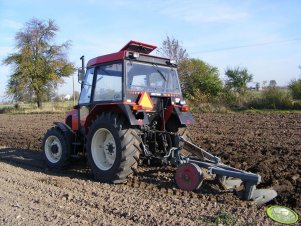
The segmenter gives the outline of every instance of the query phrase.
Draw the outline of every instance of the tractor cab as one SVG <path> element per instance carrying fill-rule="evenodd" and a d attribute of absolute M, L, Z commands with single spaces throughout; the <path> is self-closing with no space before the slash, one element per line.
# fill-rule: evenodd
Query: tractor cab
<path fill-rule="evenodd" d="M 172 121 L 180 126 L 185 126 L 193 121 L 191 114 L 183 99 L 177 72 L 177 66 L 173 60 L 161 57 L 148 55 L 157 47 L 152 45 L 135 41 L 131 41 L 118 52 L 94 58 L 88 61 L 85 74 L 84 60 L 82 56 L 82 67 L 79 71 L 79 80 L 82 84 L 81 88 L 81 92 L 77 108 L 79 109 L 78 116 L 79 120 L 72 118 L 75 111 L 67 116 L 66 123 L 73 129 L 80 129 L 84 134 L 90 122 L 98 115 L 102 112 L 112 111 L 122 112 L 133 126 L 138 125 L 151 125 L 159 129 L 165 128 L 167 122 L 172 114 L 173 108 L 176 108 L 182 117 L 175 117 Z"/>

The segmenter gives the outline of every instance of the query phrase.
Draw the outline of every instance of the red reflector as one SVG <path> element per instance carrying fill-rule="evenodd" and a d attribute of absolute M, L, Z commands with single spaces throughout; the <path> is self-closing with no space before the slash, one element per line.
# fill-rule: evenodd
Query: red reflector
<path fill-rule="evenodd" d="M 190 111 L 189 110 L 189 106 L 188 105 L 184 105 L 181 107 L 181 111 L 186 112 Z"/>
<path fill-rule="evenodd" d="M 131 107 L 133 108 L 131 109 L 136 110 L 143 110 L 143 107 L 140 105 L 135 105 Z"/>

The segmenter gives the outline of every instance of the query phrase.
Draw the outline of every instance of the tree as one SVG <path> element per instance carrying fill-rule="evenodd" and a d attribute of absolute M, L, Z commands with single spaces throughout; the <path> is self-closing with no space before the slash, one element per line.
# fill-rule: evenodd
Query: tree
<path fill-rule="evenodd" d="M 227 68 L 225 72 L 225 74 L 227 77 L 225 84 L 228 89 L 232 90 L 241 94 L 245 93 L 245 92 L 247 89 L 247 83 L 252 81 L 253 75 L 249 73 L 247 69 L 245 68 L 235 67 L 237 68 Z"/>
<path fill-rule="evenodd" d="M 270 80 L 269 85 L 269 87 L 276 87 L 277 85 L 277 84 L 276 80 Z"/>
<path fill-rule="evenodd" d="M 166 38 L 167 39 L 163 41 L 162 46 L 157 50 L 157 54 L 158 53 L 164 57 L 166 57 L 175 60 L 178 65 L 182 60 L 183 60 L 188 58 L 188 54 L 187 52 L 180 43 L 179 41 L 174 38 L 170 38 L 168 35 Z"/>
<path fill-rule="evenodd" d="M 301 100 L 301 79 L 297 79 L 299 80 L 292 80 L 289 85 L 289 88 L 294 99 L 299 100 Z"/>
<path fill-rule="evenodd" d="M 209 98 L 218 96 L 223 90 L 223 83 L 219 77 L 218 69 L 208 64 L 201 60 L 197 59 L 188 59 L 181 61 L 178 67 L 178 71 L 181 79 L 182 90 L 185 96 L 191 99 L 195 97 L 197 98 L 200 94 L 208 96 Z"/>
<path fill-rule="evenodd" d="M 53 41 L 58 30 L 57 26 L 53 20 L 48 20 L 47 22 L 36 19 L 32 19 L 26 23 L 24 28 L 17 33 L 15 37 L 17 53 L 12 53 L 2 62 L 7 65 L 12 65 L 13 71 L 10 77 L 7 87 L 7 93 L 12 96 L 15 100 L 19 101 L 29 97 L 35 101 L 40 109 L 42 106 L 42 101 L 51 95 L 56 88 L 58 84 L 63 82 L 63 77 L 70 76 L 75 70 L 74 65 L 67 60 L 66 52 L 70 46 L 70 42 L 66 42 L 60 45 L 56 45 Z"/>

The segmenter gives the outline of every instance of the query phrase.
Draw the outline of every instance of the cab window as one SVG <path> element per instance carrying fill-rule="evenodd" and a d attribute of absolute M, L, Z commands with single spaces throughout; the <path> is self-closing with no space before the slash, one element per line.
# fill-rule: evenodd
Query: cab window
<path fill-rule="evenodd" d="M 115 63 L 113 64 L 105 65 L 101 65 L 97 70 L 96 74 L 96 79 L 94 95 L 94 101 L 121 101 L 122 99 L 122 63 Z"/>

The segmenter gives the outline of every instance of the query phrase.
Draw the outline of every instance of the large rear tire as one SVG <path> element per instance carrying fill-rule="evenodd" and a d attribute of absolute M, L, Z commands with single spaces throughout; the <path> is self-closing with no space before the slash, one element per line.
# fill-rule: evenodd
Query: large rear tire
<path fill-rule="evenodd" d="M 44 137 L 42 145 L 43 155 L 46 163 L 48 167 L 52 168 L 56 168 L 59 169 L 67 167 L 70 162 L 70 145 L 67 138 L 63 133 L 58 127 L 53 127 L 47 131 Z"/>
<path fill-rule="evenodd" d="M 140 138 L 134 129 L 130 128 L 127 121 L 122 117 L 114 113 L 104 113 L 95 119 L 89 129 L 87 137 L 87 142 L 86 146 L 88 162 L 95 179 L 105 182 L 114 183 L 120 183 L 125 182 L 127 177 L 137 168 L 140 152 Z"/>

